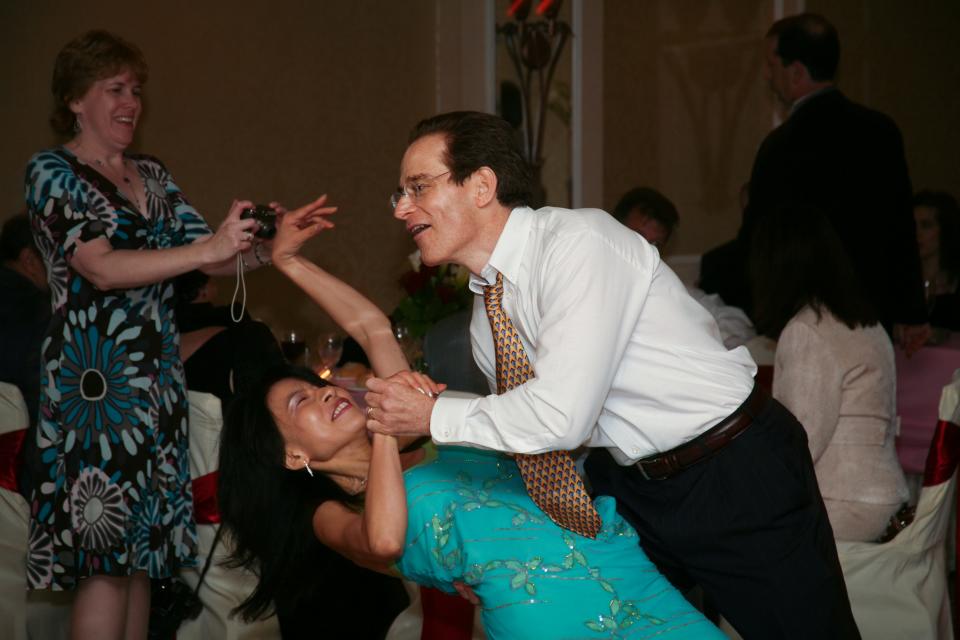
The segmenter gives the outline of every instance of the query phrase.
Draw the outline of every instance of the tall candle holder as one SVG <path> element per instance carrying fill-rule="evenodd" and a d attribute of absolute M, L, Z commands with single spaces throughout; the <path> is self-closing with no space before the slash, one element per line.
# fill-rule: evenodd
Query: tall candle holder
<path fill-rule="evenodd" d="M 524 139 L 524 152 L 534 171 L 536 192 L 531 206 L 544 205 L 545 191 L 542 184 L 541 173 L 543 162 L 543 144 L 549 101 L 549 93 L 555 70 L 568 38 L 573 34 L 569 25 L 558 17 L 563 0 L 539 0 L 534 13 L 542 19 L 528 20 L 535 0 L 511 0 L 507 15 L 514 20 L 497 26 L 497 34 L 503 37 L 507 52 L 517 76 L 522 100 L 523 117 L 522 128 Z"/>

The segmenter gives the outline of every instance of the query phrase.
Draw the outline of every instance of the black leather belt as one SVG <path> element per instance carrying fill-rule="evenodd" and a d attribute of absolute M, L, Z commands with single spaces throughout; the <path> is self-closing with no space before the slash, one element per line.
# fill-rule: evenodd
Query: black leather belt
<path fill-rule="evenodd" d="M 636 461 L 635 466 L 645 479 L 665 479 L 715 454 L 746 430 L 756 416 L 765 409 L 771 397 L 756 384 L 751 393 L 741 406 L 718 424 L 691 440 L 673 449 Z"/>

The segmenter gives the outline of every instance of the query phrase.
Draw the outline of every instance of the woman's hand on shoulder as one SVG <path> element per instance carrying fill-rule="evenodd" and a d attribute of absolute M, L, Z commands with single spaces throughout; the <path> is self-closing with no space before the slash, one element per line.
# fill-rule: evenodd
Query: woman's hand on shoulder
<path fill-rule="evenodd" d="M 325 218 L 337 210 L 336 206 L 326 206 L 327 196 L 323 195 L 317 199 L 293 211 L 281 211 L 282 207 L 273 207 L 278 211 L 277 232 L 272 242 L 271 252 L 274 265 L 278 268 L 282 268 L 296 258 L 301 248 L 305 242 L 325 229 L 333 228 L 334 224 Z"/>

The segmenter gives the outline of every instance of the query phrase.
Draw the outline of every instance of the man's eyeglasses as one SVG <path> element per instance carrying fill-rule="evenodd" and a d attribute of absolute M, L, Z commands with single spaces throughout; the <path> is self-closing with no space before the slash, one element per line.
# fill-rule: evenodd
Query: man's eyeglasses
<path fill-rule="evenodd" d="M 390 197 L 391 207 L 395 209 L 403 197 L 410 197 L 414 203 L 423 195 L 426 190 L 435 185 L 437 179 L 449 174 L 450 170 L 433 176 L 424 176 L 403 186 L 398 188 Z"/>

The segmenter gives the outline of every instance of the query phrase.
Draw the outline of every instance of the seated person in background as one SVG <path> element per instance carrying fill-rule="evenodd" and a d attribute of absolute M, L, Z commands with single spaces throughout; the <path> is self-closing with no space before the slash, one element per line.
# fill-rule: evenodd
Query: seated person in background
<path fill-rule="evenodd" d="M 638 546 L 637 534 L 616 511 L 614 499 L 605 495 L 595 500 L 603 525 L 595 540 L 561 529 L 529 499 L 513 458 L 499 452 L 455 447 L 420 448 L 404 466 L 397 437 L 367 433 L 366 419 L 345 390 L 328 384 L 310 372 L 289 367 L 270 372 L 255 390 L 238 397 L 226 421 L 221 442 L 219 499 L 223 521 L 236 543 L 235 562 L 257 570 L 259 586 L 240 608 L 242 616 L 263 616 L 276 592 L 294 592 L 326 579 L 325 566 L 310 561 L 311 555 L 333 550 L 364 566 L 452 592 L 457 581 L 471 585 L 481 602 L 487 638 L 628 637 L 723 639 L 723 635 L 684 600 Z M 299 286 L 366 350 L 377 377 L 399 373 L 404 383 L 430 396 L 443 388 L 409 369 L 386 316 L 365 297 L 297 254 L 302 243 L 331 224 L 303 209 L 285 215 L 273 244 L 273 259 L 277 269 Z M 330 624 L 356 624 L 354 619 L 317 620 L 318 629 Z M 363 601 L 370 614 L 378 613 L 379 601 L 368 595 Z M 347 636 L 325 630 L 326 637 L 367 637 L 354 630 Z"/>
<path fill-rule="evenodd" d="M 51 314 L 51 307 L 44 263 L 34 244 L 27 214 L 19 214 L 7 220 L 0 232 L 0 381 L 11 383 L 19 388 L 24 397 L 32 425 L 37 421 L 41 371 L 40 356 L 41 345 Z"/>
<path fill-rule="evenodd" d="M 214 394 L 226 403 L 237 393 L 254 382 L 261 372 L 284 361 L 277 339 L 266 325 L 250 318 L 246 312 L 238 323 L 232 320 L 230 306 L 215 306 L 212 302 L 216 295 L 216 286 L 209 276 L 199 271 L 191 271 L 175 278 L 174 283 L 178 298 L 176 310 L 177 321 L 181 332 L 181 354 L 184 366 L 188 390 Z"/>
<path fill-rule="evenodd" d="M 956 200 L 947 192 L 923 190 L 914 197 L 914 215 L 918 247 L 922 264 L 926 300 L 932 326 L 960 331 L 960 296 L 957 289 L 960 284 L 960 209 Z"/>
<path fill-rule="evenodd" d="M 890 338 L 879 323 L 878 313 L 866 297 L 833 227 L 820 209 L 807 205 L 784 204 L 758 219 L 751 253 L 751 280 L 755 298 L 757 328 L 767 336 L 779 340 L 775 354 L 773 394 L 800 420 L 807 432 L 818 481 L 836 540 L 874 541 L 885 532 L 889 519 L 908 498 L 906 482 L 894 448 L 896 423 L 894 354 Z"/>
<path fill-rule="evenodd" d="M 639 234 L 662 253 L 679 222 L 678 212 L 673 203 L 657 190 L 647 187 L 638 187 L 629 191 L 621 197 L 612 214 L 618 221 Z M 688 293 L 711 313 L 718 325 L 725 346 L 729 349 L 746 344 L 756 333 L 750 320 L 741 309 L 727 305 L 718 294 L 706 294 L 703 290 L 687 285 Z"/>
<path fill-rule="evenodd" d="M 637 187 L 624 194 L 613 210 L 612 215 L 625 226 L 638 233 L 662 253 L 674 230 L 680 224 L 677 210 L 673 203 L 657 190 L 647 187 Z"/>

